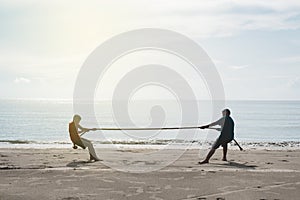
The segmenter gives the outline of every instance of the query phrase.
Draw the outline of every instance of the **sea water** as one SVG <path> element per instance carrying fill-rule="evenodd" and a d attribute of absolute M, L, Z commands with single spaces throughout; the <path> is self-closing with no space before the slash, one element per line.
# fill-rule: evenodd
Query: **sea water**
<path fill-rule="evenodd" d="M 68 124 L 72 119 L 74 113 L 73 108 L 73 102 L 70 100 L 0 100 L 0 147 L 10 147 L 26 145 L 26 147 L 42 147 L 51 144 L 59 146 L 70 146 L 70 142 L 68 130 Z M 241 142 L 300 142 L 300 101 L 227 101 L 225 106 L 231 109 L 233 118 L 235 122 L 235 137 Z M 158 132 L 144 131 L 133 131 L 129 132 L 119 131 L 97 131 L 86 133 L 85 137 L 91 140 L 95 143 L 100 143 L 105 144 L 111 142 L 121 144 L 137 144 L 141 145 L 158 144 L 163 144 L 174 141 L 181 143 L 196 141 L 213 140 L 220 134 L 216 131 L 194 130 L 184 130 L 182 134 L 187 135 L 193 133 L 193 137 L 178 137 L 176 130 L 167 130 Z M 132 102 L 128 108 L 129 116 L 136 126 L 143 127 L 147 127 L 154 119 L 162 116 L 151 116 L 151 106 L 159 104 L 165 111 L 164 127 L 189 126 L 193 126 L 197 124 L 181 124 L 178 102 L 165 100 L 161 101 L 152 101 L 140 100 L 141 101 Z M 82 119 L 81 124 L 89 128 L 98 127 L 117 127 L 121 124 L 115 121 L 112 104 L 108 101 L 102 101 L 95 104 L 95 115 L 97 119 L 97 123 L 92 123 L 87 116 Z M 210 110 L 200 109 L 199 116 L 199 125 L 206 124 L 221 117 L 221 109 L 218 117 L 211 116 Z M 209 107 L 209 103 L 200 102 L 198 105 Z"/>

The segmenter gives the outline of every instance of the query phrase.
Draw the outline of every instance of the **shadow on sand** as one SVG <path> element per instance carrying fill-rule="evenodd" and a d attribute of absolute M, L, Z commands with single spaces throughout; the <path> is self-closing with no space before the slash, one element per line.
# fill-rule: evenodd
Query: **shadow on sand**
<path fill-rule="evenodd" d="M 218 164 L 216 165 L 227 166 L 236 168 L 247 169 L 254 169 L 259 166 L 255 165 L 247 165 L 247 161 L 246 163 L 239 163 L 231 161 L 229 161 L 225 164 Z"/>
<path fill-rule="evenodd" d="M 91 162 L 85 161 L 75 161 L 75 160 L 71 162 L 66 165 L 68 167 L 70 167 L 75 168 L 84 166 L 90 163 Z"/>

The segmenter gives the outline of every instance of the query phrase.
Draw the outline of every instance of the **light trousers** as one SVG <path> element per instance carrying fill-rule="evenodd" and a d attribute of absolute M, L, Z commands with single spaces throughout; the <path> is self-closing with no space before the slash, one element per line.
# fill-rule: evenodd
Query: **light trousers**
<path fill-rule="evenodd" d="M 95 150 L 92 143 L 90 143 L 92 142 L 84 138 L 81 138 L 81 140 L 84 146 L 88 148 L 90 154 L 96 159 L 98 159 L 97 155 L 96 154 Z"/>

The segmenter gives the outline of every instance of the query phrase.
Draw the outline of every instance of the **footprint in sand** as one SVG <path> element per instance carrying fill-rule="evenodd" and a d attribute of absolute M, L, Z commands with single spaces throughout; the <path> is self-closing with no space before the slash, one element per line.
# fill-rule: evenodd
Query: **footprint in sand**
<path fill-rule="evenodd" d="M 284 159 L 282 160 L 278 160 L 284 162 L 288 162 L 290 161 Z"/>
<path fill-rule="evenodd" d="M 156 165 L 158 163 L 155 161 L 145 161 L 145 164 L 148 165 Z"/>
<path fill-rule="evenodd" d="M 80 198 L 78 197 L 66 197 L 64 198 L 60 199 L 62 200 L 80 200 Z"/>
<path fill-rule="evenodd" d="M 216 173 L 216 171 L 208 171 L 208 173 Z"/>

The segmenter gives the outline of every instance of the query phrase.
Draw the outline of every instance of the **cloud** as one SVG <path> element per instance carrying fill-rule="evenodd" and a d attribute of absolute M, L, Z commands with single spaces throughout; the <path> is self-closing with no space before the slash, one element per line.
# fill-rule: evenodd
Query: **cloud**
<path fill-rule="evenodd" d="M 2 68 L 11 73 L 21 77 L 27 77 L 33 80 L 41 78 L 44 80 L 51 79 L 67 79 L 76 75 L 81 65 L 84 61 L 87 55 L 83 55 L 65 56 L 55 57 L 50 55 L 48 56 L 42 56 L 18 53 L 10 54 L 9 52 L 5 52 L 0 47 L 0 50 L 2 57 L 0 57 L 0 69 Z"/>
<path fill-rule="evenodd" d="M 269 77 L 269 78 L 274 79 L 290 79 L 291 77 L 291 75 L 272 75 L 270 76 Z"/>
<path fill-rule="evenodd" d="M 287 87 L 290 88 L 294 88 L 292 87 L 297 88 L 298 88 L 300 81 L 300 77 L 296 77 L 292 79 L 290 79 L 287 83 Z"/>
<path fill-rule="evenodd" d="M 293 39 L 289 41 L 291 42 L 290 43 L 294 45 L 298 45 L 297 46 L 299 45 L 300 47 L 300 39 Z"/>
<path fill-rule="evenodd" d="M 122 1 L 90 1 L 86 4 L 66 0 L 68 1 L 43 1 L 32 8 L 31 3 L 19 3 L 7 1 L 1 3 L 0 14 L 4 16 L 0 20 L 0 24 L 3 28 L 4 35 L 8 38 L 13 37 L 14 41 L 18 41 L 18 43 L 35 41 L 42 42 L 49 49 L 56 45 L 60 45 L 60 49 L 55 47 L 54 50 L 58 51 L 63 50 L 66 52 L 70 52 L 80 45 L 81 49 L 85 51 L 103 39 L 115 34 L 137 28 L 146 27 L 153 27 L 164 28 L 182 32 L 191 36 L 207 38 L 214 37 L 229 37 L 246 30 L 291 30 L 300 28 L 300 2 L 291 0 L 272 0 L 272 2 L 264 2 L 256 0 L 243 1 L 237 0 L 213 0 L 205 1 L 193 0 L 187 1 L 177 0 L 167 1 L 155 0 L 151 1 L 143 0 L 130 0 L 119 3 Z M 22 32 L 24 40 L 20 41 L 18 32 Z M 72 4 L 72 10 L 68 7 Z M 10 31 L 10 33 L 5 34 L 6 31 Z"/>
<path fill-rule="evenodd" d="M 149 25 L 163 27 L 182 32 L 192 36 L 203 38 L 218 37 L 230 37 L 243 31 L 252 30 L 292 30 L 300 28 L 300 2 L 291 0 L 283 1 L 262 2 L 257 0 L 251 1 L 224 0 L 218 1 L 197 1 L 172 1 L 172 3 L 167 2 L 167 1 L 155 3 L 148 5 L 147 9 L 143 9 L 144 14 L 139 14 L 143 16 L 136 19 L 140 25 L 146 26 Z"/>
<path fill-rule="evenodd" d="M 299 36 L 289 36 L 291 31 L 300 30 L 300 0 L 274 0 L 270 1 L 252 0 L 191 0 L 187 1 L 177 0 L 168 1 L 154 0 L 135 0 L 117 1 L 113 0 L 91 1 L 85 3 L 70 0 L 62 1 L 57 0 L 40 2 L 36 0 L 22 1 L 9 0 L 5 1 L 0 0 L 0 27 L 2 27 L 0 35 L 0 68 L 12 75 L 6 81 L 10 83 L 29 84 L 38 88 L 42 86 L 41 91 L 45 91 L 45 87 L 51 88 L 57 96 L 57 91 L 71 92 L 79 69 L 89 53 L 100 44 L 114 35 L 133 29 L 153 27 L 174 30 L 205 44 L 210 54 L 221 73 L 223 80 L 239 80 L 244 82 L 253 76 L 265 70 L 279 74 L 294 76 L 299 71 L 293 67 L 294 72 L 286 68 L 300 62 L 300 56 L 291 54 L 292 49 L 286 50 L 286 55 L 291 57 L 282 58 L 279 63 L 279 55 L 271 58 L 278 62 L 259 68 L 263 63 L 264 55 L 253 58 L 244 56 L 239 57 L 235 54 L 244 54 L 235 47 L 235 43 L 243 44 L 246 40 L 241 33 L 254 33 L 252 37 L 257 37 L 257 33 L 265 33 L 273 43 L 255 41 L 248 46 L 256 46 L 265 45 L 264 54 L 273 55 L 276 49 L 272 47 L 279 39 L 275 38 L 279 33 L 283 38 L 289 37 L 291 44 L 299 44 Z M 294 87 L 300 82 L 296 79 L 287 84 Z M 246 65 L 231 65 L 235 63 L 251 63 L 251 68 Z M 280 80 L 284 86 L 289 80 Z M 236 88 L 244 85 L 232 83 Z M 254 85 L 262 85 L 259 79 Z M 281 63 L 286 63 L 283 68 Z M 239 39 L 239 33 L 243 37 Z M 36 91 L 33 95 L 39 95 Z M 253 95 L 257 94 L 256 89 Z M 202 38 L 211 40 L 201 40 Z M 45 84 L 40 84 L 43 80 Z"/>
<path fill-rule="evenodd" d="M 17 77 L 14 81 L 14 83 L 19 84 L 25 83 L 26 84 L 31 82 L 31 80 L 23 77 Z"/>
<path fill-rule="evenodd" d="M 229 66 L 229 68 L 235 70 L 239 70 L 249 67 L 249 65 L 236 65 L 234 66 Z"/>
<path fill-rule="evenodd" d="M 280 62 L 287 63 L 300 63 L 300 55 L 296 56 L 290 56 L 282 58 L 279 59 Z"/>

